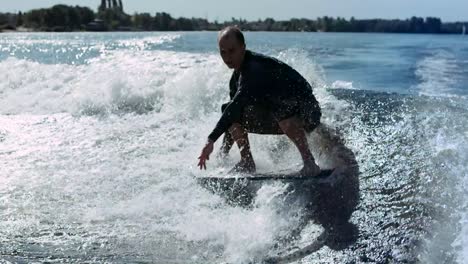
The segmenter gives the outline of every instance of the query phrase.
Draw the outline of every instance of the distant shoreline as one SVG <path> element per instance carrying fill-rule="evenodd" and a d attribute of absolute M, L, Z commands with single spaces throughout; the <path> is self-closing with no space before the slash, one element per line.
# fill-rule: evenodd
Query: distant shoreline
<path fill-rule="evenodd" d="M 52 30 L 40 30 L 32 28 L 23 28 L 19 29 L 0 29 L 0 33 L 44 33 L 88 33 L 92 32 L 97 33 L 106 33 L 119 32 L 123 33 L 142 32 L 216 32 L 220 29 L 212 29 L 190 30 L 141 30 L 137 29 L 125 30 L 107 30 L 103 31 L 83 30 L 58 31 Z M 253 30 L 243 29 L 244 32 L 261 32 L 284 33 L 348 33 L 377 34 L 392 34 L 413 35 L 466 35 L 462 33 L 442 32 L 435 33 L 423 32 L 389 32 L 367 31 L 314 31 L 292 30 L 288 31 L 280 30 Z M 466 36 L 468 36 L 467 32 Z"/>
<path fill-rule="evenodd" d="M 45 31 L 36 30 L 28 28 L 29 29 L 15 30 L 0 30 L 0 34 L 5 33 L 54 33 L 58 34 L 65 33 L 140 33 L 149 32 L 174 33 L 181 32 L 179 33 L 200 32 L 218 32 L 218 30 L 171 30 L 173 31 L 165 30 L 154 30 L 150 31 L 142 30 L 123 30 L 101 31 L 88 31 L 84 30 L 68 31 Z M 461 35 L 463 34 L 445 33 L 411 33 L 379 32 L 332 32 L 310 31 L 264 31 L 260 30 L 256 31 L 247 30 L 243 30 L 245 34 L 245 32 L 252 33 L 256 32 L 261 33 L 304 33 L 327 34 L 384 34 L 409 35 L 431 35 L 450 36 L 454 36 Z"/>
<path fill-rule="evenodd" d="M 267 18 L 263 20 L 251 21 L 233 18 L 229 21 L 221 22 L 198 18 L 187 18 L 183 17 L 173 18 L 169 13 L 159 12 L 153 15 L 148 13 L 136 13 L 130 16 L 124 12 L 122 5 L 114 7 L 101 6 L 97 13 L 88 7 L 60 5 L 49 8 L 34 9 L 24 13 L 0 13 L 0 32 L 128 32 L 167 32 L 190 31 L 218 31 L 226 26 L 235 25 L 244 31 L 261 32 L 325 32 L 348 33 L 385 33 L 408 34 L 465 34 L 468 27 L 468 22 L 444 22 L 438 17 L 413 17 L 406 19 L 356 19 L 352 16 L 349 20 L 341 17 L 336 18 L 325 16 L 314 19 L 302 18 L 295 18 L 285 21 L 277 21 L 271 18 Z"/>

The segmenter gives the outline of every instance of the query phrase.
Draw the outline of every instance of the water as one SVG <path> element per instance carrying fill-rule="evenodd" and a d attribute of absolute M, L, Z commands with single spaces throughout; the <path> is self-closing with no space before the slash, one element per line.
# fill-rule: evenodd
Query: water
<path fill-rule="evenodd" d="M 232 206 L 222 196 L 211 193 L 194 179 L 210 172 L 199 172 L 195 166 L 199 152 L 219 116 L 220 105 L 227 100 L 230 72 L 223 64 L 216 51 L 216 32 L 191 33 L 58 33 L 0 34 L 0 240 L 0 262 L 155 263 L 256 263 L 270 256 L 290 253 L 313 242 L 321 233 L 326 222 L 308 221 L 308 208 L 303 201 L 307 194 L 291 195 L 288 183 L 267 183 L 256 190 L 250 207 Z M 460 36 L 370 34 L 274 33 L 246 33 L 247 44 L 250 49 L 280 58 L 296 68 L 314 85 L 314 91 L 323 108 L 325 125 L 333 129 L 347 149 L 353 152 L 359 169 L 359 189 L 345 190 L 360 199 L 349 220 L 359 234 L 347 247 L 339 248 L 329 243 L 308 254 L 303 254 L 297 263 L 463 263 L 468 256 L 468 177 L 467 173 L 468 155 L 468 39 Z M 299 155 L 284 137 L 252 135 L 250 140 L 259 171 L 268 171 L 299 164 Z M 310 138 L 320 166 L 331 166 L 340 151 L 323 154 L 328 141 L 318 130 Z M 240 156 L 233 150 L 226 162 L 212 158 L 207 165 L 211 172 L 231 167 Z M 329 210 L 327 200 L 313 205 Z"/>

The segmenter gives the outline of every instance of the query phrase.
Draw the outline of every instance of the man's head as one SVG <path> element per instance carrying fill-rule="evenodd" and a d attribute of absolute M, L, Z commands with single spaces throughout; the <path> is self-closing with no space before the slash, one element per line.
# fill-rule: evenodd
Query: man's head
<path fill-rule="evenodd" d="M 244 57 L 246 48 L 245 41 L 244 37 L 241 31 L 236 27 L 229 26 L 220 31 L 218 37 L 218 42 L 220 54 L 222 58 L 225 63 L 229 68 L 237 70 L 241 67 Z"/>

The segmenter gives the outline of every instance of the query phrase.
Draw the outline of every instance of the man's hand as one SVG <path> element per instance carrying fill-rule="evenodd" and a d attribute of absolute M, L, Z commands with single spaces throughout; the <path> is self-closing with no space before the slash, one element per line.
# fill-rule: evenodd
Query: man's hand
<path fill-rule="evenodd" d="M 205 169 L 206 171 L 206 160 L 209 160 L 209 157 L 210 155 L 213 151 L 214 142 L 212 140 L 208 140 L 207 144 L 205 146 L 202 150 L 201 155 L 198 157 L 199 161 L 198 165 L 200 168 L 201 169 Z"/>

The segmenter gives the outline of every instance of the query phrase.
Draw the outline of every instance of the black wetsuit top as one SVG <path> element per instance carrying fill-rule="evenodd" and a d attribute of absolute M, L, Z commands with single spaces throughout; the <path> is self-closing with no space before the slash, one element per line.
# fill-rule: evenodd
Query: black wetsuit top
<path fill-rule="evenodd" d="M 208 137 L 211 140 L 216 141 L 232 125 L 235 120 L 239 120 L 245 106 L 250 105 L 261 105 L 269 108 L 280 107 L 281 101 L 293 100 L 310 102 L 313 108 L 320 110 L 318 103 L 313 95 L 311 86 L 298 72 L 288 65 L 274 58 L 252 52 L 247 50 L 244 57 L 244 60 L 239 71 L 234 71 L 230 81 L 230 96 L 231 100 L 224 111 L 215 128 Z"/>

